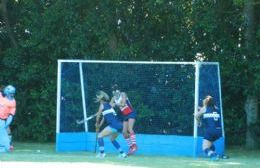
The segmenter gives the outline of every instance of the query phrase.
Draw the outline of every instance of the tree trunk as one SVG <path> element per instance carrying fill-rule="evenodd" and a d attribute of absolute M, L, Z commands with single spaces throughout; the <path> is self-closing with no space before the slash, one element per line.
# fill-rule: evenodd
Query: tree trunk
<path fill-rule="evenodd" d="M 255 36 L 254 21 L 254 0 L 245 0 L 244 15 L 245 36 L 245 46 L 248 53 L 249 51 L 248 55 L 250 55 L 250 57 L 253 52 L 252 53 L 252 49 L 254 49 Z"/>
<path fill-rule="evenodd" d="M 252 96 L 248 95 L 246 101 L 245 106 L 245 110 L 247 117 L 247 124 L 246 141 L 246 148 L 250 149 L 254 149 L 256 146 L 257 145 L 256 138 L 254 131 L 253 129 L 252 131 L 252 125 L 256 123 L 257 122 L 258 114 L 257 96 Z"/>
<path fill-rule="evenodd" d="M 7 4 L 8 0 L 2 0 L 2 3 L 0 5 L 1 8 L 0 9 L 2 13 L 3 19 L 5 23 L 8 35 L 10 40 L 11 40 L 11 44 L 15 47 L 17 47 L 17 43 L 14 37 L 13 31 L 12 31 L 8 17 L 7 6 Z"/>
<path fill-rule="evenodd" d="M 246 99 L 245 106 L 244 106 L 247 118 L 247 122 L 246 143 L 246 148 L 251 149 L 255 148 L 257 144 L 255 134 L 254 136 L 254 131 L 251 126 L 257 122 L 257 115 L 258 111 L 257 106 L 257 98 L 254 94 L 253 88 L 254 82 L 254 75 L 249 71 L 247 71 L 246 74 L 248 80 L 247 95 Z M 245 53 L 248 64 L 250 66 L 255 59 L 255 37 L 254 13 L 254 0 L 245 0 L 244 3 L 244 14 L 245 38 Z"/>

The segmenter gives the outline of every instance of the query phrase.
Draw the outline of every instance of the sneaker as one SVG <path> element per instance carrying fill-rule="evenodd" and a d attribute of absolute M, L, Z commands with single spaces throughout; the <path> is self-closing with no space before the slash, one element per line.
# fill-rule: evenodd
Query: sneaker
<path fill-rule="evenodd" d="M 229 159 L 229 156 L 225 155 L 222 155 L 221 158 L 224 159 Z"/>
<path fill-rule="evenodd" d="M 132 151 L 132 146 L 130 146 L 128 151 L 127 154 L 127 155 L 131 155 Z"/>
<path fill-rule="evenodd" d="M 98 153 L 96 156 L 96 158 L 105 158 L 106 154 L 104 153 Z"/>
<path fill-rule="evenodd" d="M 9 149 L 11 153 L 14 149 L 14 146 L 12 145 L 11 144 Z"/>
<path fill-rule="evenodd" d="M 137 150 L 137 145 L 135 144 L 133 144 L 130 148 L 127 154 L 127 155 L 131 155 L 135 153 Z"/>
<path fill-rule="evenodd" d="M 214 161 L 218 161 L 219 160 L 219 156 L 216 155 L 209 158 L 211 159 L 209 160 Z"/>
<path fill-rule="evenodd" d="M 123 152 L 124 153 L 120 153 L 118 157 L 121 158 L 126 158 L 127 156 L 127 154 Z"/>

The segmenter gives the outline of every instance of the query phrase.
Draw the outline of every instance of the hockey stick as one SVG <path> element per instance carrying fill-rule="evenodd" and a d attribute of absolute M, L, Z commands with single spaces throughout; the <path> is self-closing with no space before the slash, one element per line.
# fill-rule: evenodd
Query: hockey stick
<path fill-rule="evenodd" d="M 78 124 L 82 124 L 86 122 L 91 119 L 92 119 L 97 116 L 97 112 L 96 114 L 94 114 L 90 116 L 85 119 L 81 120 L 76 120 L 77 125 Z"/>
<path fill-rule="evenodd" d="M 98 142 L 98 138 L 99 128 L 96 128 L 96 136 L 95 134 L 96 138 L 95 136 L 95 142 L 94 153 L 98 152 L 97 151 Z"/>

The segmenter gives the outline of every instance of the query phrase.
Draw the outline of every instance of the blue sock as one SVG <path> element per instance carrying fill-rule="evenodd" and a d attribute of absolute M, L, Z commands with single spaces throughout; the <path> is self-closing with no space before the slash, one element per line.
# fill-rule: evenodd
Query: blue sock
<path fill-rule="evenodd" d="M 99 148 L 100 153 L 104 153 L 104 143 L 103 138 L 98 138 L 98 142 Z"/>
<path fill-rule="evenodd" d="M 119 144 L 116 140 L 115 140 L 111 141 L 111 142 L 117 150 L 121 153 L 123 153 L 123 152 Z"/>
<path fill-rule="evenodd" d="M 205 154 L 209 157 L 213 157 L 217 155 L 216 154 L 213 150 L 210 149 L 212 148 L 207 148 L 204 150 Z"/>
<path fill-rule="evenodd" d="M 213 143 L 212 146 L 209 148 L 213 151 L 215 151 L 215 147 Z"/>

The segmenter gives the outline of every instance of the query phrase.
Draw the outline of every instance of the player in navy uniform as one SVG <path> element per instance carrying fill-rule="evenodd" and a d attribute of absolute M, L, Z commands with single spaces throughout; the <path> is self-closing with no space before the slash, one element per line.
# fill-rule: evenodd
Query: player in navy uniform
<path fill-rule="evenodd" d="M 135 153 L 137 149 L 136 140 L 136 136 L 134 130 L 133 130 L 137 114 L 135 110 L 133 108 L 130 102 L 126 93 L 125 92 L 121 92 L 117 89 L 113 91 L 113 97 L 111 100 L 111 104 L 114 106 L 118 106 L 122 114 L 123 118 L 123 135 L 125 139 L 127 142 L 129 148 L 128 155 L 134 154 Z"/>
<path fill-rule="evenodd" d="M 127 155 L 124 153 L 116 139 L 118 137 L 118 133 L 122 130 L 123 127 L 121 122 L 118 119 L 116 115 L 116 113 L 112 106 L 110 105 L 109 101 L 109 97 L 105 92 L 101 91 L 99 91 L 96 96 L 96 102 L 98 102 L 100 103 L 98 112 L 97 113 L 96 122 L 96 126 L 95 124 L 97 131 L 103 124 L 105 120 L 108 125 L 98 134 L 98 135 L 99 155 L 98 153 L 97 157 L 102 158 L 104 158 L 106 154 L 105 155 L 104 146 L 104 142 L 103 138 L 108 136 L 112 136 L 110 138 L 111 142 L 114 146 L 120 153 L 120 155 L 118 156 L 125 158 Z M 102 118 L 100 122 L 101 113 L 103 117 Z"/>
<path fill-rule="evenodd" d="M 215 149 L 214 142 L 222 136 L 221 120 L 221 116 L 219 111 L 217 107 L 215 105 L 213 97 L 209 96 L 205 96 L 207 97 L 203 100 L 203 107 L 197 112 L 195 116 L 196 118 L 199 122 L 202 121 L 202 124 L 204 128 L 204 137 L 203 141 L 202 148 L 206 155 L 212 159 L 213 160 L 218 160 L 218 156 L 215 151 Z"/>

